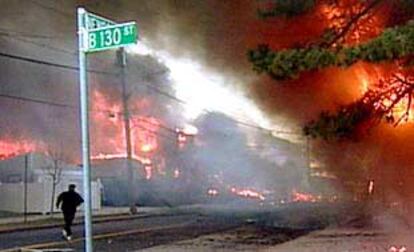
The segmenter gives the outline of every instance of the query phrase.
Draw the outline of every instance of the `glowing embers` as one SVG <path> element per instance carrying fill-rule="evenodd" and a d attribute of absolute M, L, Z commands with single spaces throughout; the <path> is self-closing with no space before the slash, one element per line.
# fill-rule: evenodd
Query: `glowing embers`
<path fill-rule="evenodd" d="M 189 124 L 185 124 L 183 128 L 176 128 L 176 130 L 177 144 L 180 149 L 184 148 L 185 146 L 189 141 L 194 139 L 193 137 L 198 134 L 198 129 L 194 126 Z"/>
<path fill-rule="evenodd" d="M 396 125 L 406 122 L 413 119 L 412 110 L 413 109 L 412 102 L 414 87 L 414 78 L 405 76 L 402 74 L 393 74 L 391 77 L 382 79 L 375 86 L 365 93 L 363 99 L 364 103 L 372 105 L 380 117 L 384 117 L 387 122 Z"/>
<path fill-rule="evenodd" d="M 367 92 L 368 90 L 382 79 L 384 78 L 385 73 L 387 69 L 383 67 L 377 66 L 370 64 L 360 62 L 353 67 L 353 70 L 358 82 L 359 82 L 359 87 L 357 96 L 359 97 Z"/>
<path fill-rule="evenodd" d="M 340 0 L 332 3 L 320 4 L 318 11 L 321 16 L 325 18 L 327 23 L 327 27 L 329 31 L 326 35 L 327 35 L 328 44 L 336 47 L 339 43 L 343 43 L 349 45 L 357 44 L 368 40 L 380 34 L 385 25 L 384 19 L 382 13 L 377 11 L 379 5 L 379 1 Z"/>
<path fill-rule="evenodd" d="M 368 195 L 372 195 L 374 191 L 374 185 L 375 185 L 373 180 L 370 180 L 368 184 Z"/>
<path fill-rule="evenodd" d="M 398 246 L 392 245 L 394 246 L 390 246 L 388 250 L 388 252 L 408 252 L 408 250 L 406 246 Z"/>
<path fill-rule="evenodd" d="M 173 175 L 173 177 L 177 179 L 178 178 L 180 177 L 180 170 L 179 169 L 175 169 Z"/>
<path fill-rule="evenodd" d="M 319 196 L 314 195 L 309 193 L 299 192 L 295 190 L 293 190 L 292 193 L 292 201 L 295 202 L 317 202 L 322 200 L 322 197 L 318 195 Z"/>
<path fill-rule="evenodd" d="M 292 192 L 291 198 L 291 202 L 306 202 L 310 203 L 323 202 L 329 202 L 331 203 L 336 202 L 340 199 L 338 195 L 336 194 L 329 194 L 331 195 L 323 194 L 314 194 L 307 192 L 300 192 L 294 189 Z"/>
<path fill-rule="evenodd" d="M 260 192 L 256 190 L 249 188 L 237 188 L 233 186 L 234 187 L 227 187 L 227 189 L 223 189 L 223 196 L 227 197 L 230 196 L 235 196 L 248 199 L 253 199 L 263 201 L 266 199 L 263 193 Z M 220 193 L 219 189 L 212 187 L 207 190 L 207 195 L 211 197 L 216 197 L 220 195 Z"/>
<path fill-rule="evenodd" d="M 145 176 L 146 179 L 149 180 L 153 177 L 153 167 L 151 163 L 146 163 L 148 164 L 144 164 Z"/>
<path fill-rule="evenodd" d="M 219 191 L 218 190 L 213 188 L 209 188 L 207 191 L 207 194 L 210 196 L 214 196 L 212 197 L 217 196 L 219 195 Z"/>
<path fill-rule="evenodd" d="M 33 142 L 25 140 L 0 140 L 0 160 L 2 160 L 10 158 L 27 153 L 35 151 L 39 151 L 43 150 L 43 148 L 42 144 L 37 144 Z"/>
<path fill-rule="evenodd" d="M 91 156 L 91 160 L 106 160 L 121 159 L 125 159 L 127 158 L 127 154 L 125 153 L 120 153 L 110 154 L 101 153 Z M 143 164 L 151 163 L 151 160 L 147 158 L 141 157 L 133 154 L 132 159 L 138 161 Z"/>
<path fill-rule="evenodd" d="M 232 187 L 230 190 L 232 193 L 241 197 L 256 199 L 258 199 L 262 201 L 265 200 L 265 196 L 261 193 L 252 189 L 246 188 L 238 188 Z"/>
<path fill-rule="evenodd" d="M 145 143 L 145 144 L 142 145 L 140 149 L 142 152 L 147 153 L 155 149 L 153 145 Z"/>

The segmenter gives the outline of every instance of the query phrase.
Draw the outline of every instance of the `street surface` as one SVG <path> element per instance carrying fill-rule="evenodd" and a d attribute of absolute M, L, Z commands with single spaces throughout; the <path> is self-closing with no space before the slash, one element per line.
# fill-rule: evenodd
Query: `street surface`
<path fill-rule="evenodd" d="M 83 240 L 80 238 L 83 234 L 83 225 L 75 225 L 73 228 L 73 235 L 74 239 L 70 244 L 64 241 L 61 236 L 61 227 L 23 231 L 19 232 L 4 233 L 0 234 L 0 245 L 1 251 L 7 249 L 25 247 L 30 248 L 53 247 L 60 247 L 62 246 L 82 248 L 83 244 Z M 139 233 L 140 232 L 146 232 L 143 230 L 164 228 L 178 226 L 188 225 L 197 221 L 199 214 L 177 214 L 170 216 L 158 216 L 142 218 L 124 220 L 113 222 L 109 222 L 97 223 L 93 225 L 94 231 L 94 236 L 98 237 L 102 235 L 114 236 L 121 234 L 126 231 Z"/>
<path fill-rule="evenodd" d="M 129 219 L 98 223 L 93 224 L 95 247 L 96 251 L 128 251 L 129 243 L 132 249 L 142 248 L 186 238 L 190 238 L 210 232 L 224 230 L 239 225 L 240 221 L 237 217 L 233 221 L 229 215 L 215 214 L 205 215 L 196 211 L 192 212 L 176 212 L 172 211 L 172 213 L 161 215 L 148 216 Z M 42 248 L 70 248 L 76 251 L 83 251 L 84 241 L 82 237 L 84 229 L 82 224 L 73 226 L 73 240 L 69 242 L 64 241 L 61 236 L 61 227 L 30 230 L 5 233 L 0 233 L 0 251 L 18 251 L 19 248 L 35 249 Z"/>
<path fill-rule="evenodd" d="M 154 248 L 157 252 L 161 247 L 161 251 L 185 251 L 181 244 L 177 247 L 175 243 L 193 244 L 189 247 L 203 252 L 201 246 L 207 249 L 209 242 L 213 247 L 227 251 L 234 251 L 233 248 L 248 248 L 246 251 L 265 246 L 266 247 L 283 243 L 305 235 L 311 232 L 325 227 L 343 218 L 346 209 L 337 207 L 328 208 L 324 205 L 295 204 L 290 206 L 276 207 L 262 207 L 241 205 L 229 206 L 208 206 L 177 211 L 172 210 L 162 215 L 147 216 L 126 220 L 120 220 L 93 224 L 95 251 L 103 252 L 108 251 L 138 251 L 143 249 Z M 63 248 L 75 251 L 83 251 L 84 245 L 82 224 L 73 227 L 74 235 L 74 240 L 70 242 L 64 241 L 61 236 L 61 228 L 55 228 L 21 231 L 0 234 L 0 252 L 18 251 L 22 248 L 30 249 L 53 248 Z M 195 247 L 192 240 L 200 238 L 202 242 Z M 175 246 L 178 250 L 172 250 Z"/>

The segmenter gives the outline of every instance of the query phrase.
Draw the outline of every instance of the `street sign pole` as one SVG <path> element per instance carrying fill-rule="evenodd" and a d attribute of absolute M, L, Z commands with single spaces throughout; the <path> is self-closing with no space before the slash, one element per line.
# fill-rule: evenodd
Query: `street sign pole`
<path fill-rule="evenodd" d="M 83 187 L 85 202 L 85 213 L 84 217 L 85 221 L 85 252 L 93 252 L 92 221 L 91 177 L 90 166 L 89 119 L 89 111 L 87 73 L 86 69 L 87 65 L 87 60 L 86 53 L 101 51 L 113 48 L 117 48 L 131 44 L 137 43 L 137 30 L 135 22 L 131 22 L 120 24 L 100 16 L 88 12 L 83 8 L 78 8 L 77 13 L 79 60 L 80 99 L 80 108 L 81 106 L 80 116 L 82 151 L 83 175 Z"/>
<path fill-rule="evenodd" d="M 81 108 L 80 115 L 82 150 L 83 176 L 83 187 L 85 202 L 84 208 L 85 214 L 84 213 L 85 227 L 85 252 L 93 252 L 92 234 L 91 193 L 90 157 L 89 142 L 89 134 L 88 87 L 86 69 L 87 64 L 86 57 L 86 52 L 88 47 L 87 40 L 88 33 L 86 27 L 88 23 L 86 10 L 83 8 L 77 8 L 78 27 L 79 69 L 80 91 L 80 102 Z"/>

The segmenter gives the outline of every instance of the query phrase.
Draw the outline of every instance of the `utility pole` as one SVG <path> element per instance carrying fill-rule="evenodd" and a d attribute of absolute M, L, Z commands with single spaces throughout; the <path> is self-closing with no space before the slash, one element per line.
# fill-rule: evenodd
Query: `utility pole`
<path fill-rule="evenodd" d="M 135 174 L 134 169 L 132 165 L 132 151 L 131 136 L 130 115 L 128 105 L 129 96 L 128 93 L 126 79 L 126 66 L 127 62 L 126 57 L 126 52 L 122 46 L 117 52 L 117 57 L 118 65 L 120 66 L 121 70 L 122 93 L 123 109 L 124 126 L 125 134 L 126 145 L 127 159 L 128 183 L 128 198 L 130 210 L 130 214 L 136 214 L 137 210 L 135 202 L 136 198 L 136 192 L 134 184 L 135 182 Z"/>
<path fill-rule="evenodd" d="M 26 154 L 25 156 L 24 177 L 24 223 L 28 222 L 27 221 L 27 197 L 28 189 L 27 185 L 28 181 L 28 157 L 29 159 L 28 155 L 30 154 Z"/>
<path fill-rule="evenodd" d="M 306 179 L 307 185 L 306 184 L 308 191 L 311 187 L 311 179 L 312 167 L 311 162 L 312 164 L 311 151 L 311 141 L 310 136 L 307 136 L 306 139 L 306 153 L 307 171 L 307 175 Z"/>

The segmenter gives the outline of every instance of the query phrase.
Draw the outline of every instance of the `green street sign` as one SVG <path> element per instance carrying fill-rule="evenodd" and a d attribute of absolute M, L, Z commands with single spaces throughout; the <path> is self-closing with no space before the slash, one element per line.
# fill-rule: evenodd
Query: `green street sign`
<path fill-rule="evenodd" d="M 88 12 L 86 16 L 87 20 L 87 21 L 86 25 L 88 30 L 99 28 L 101 28 L 109 26 L 115 25 L 117 24 L 113 21 L 103 17 Z"/>
<path fill-rule="evenodd" d="M 88 35 L 88 47 L 86 52 L 92 52 L 104 50 L 114 48 L 121 47 L 130 44 L 135 44 L 137 41 L 137 28 L 135 22 L 130 22 L 128 23 L 118 24 L 90 30 L 87 31 Z"/>

